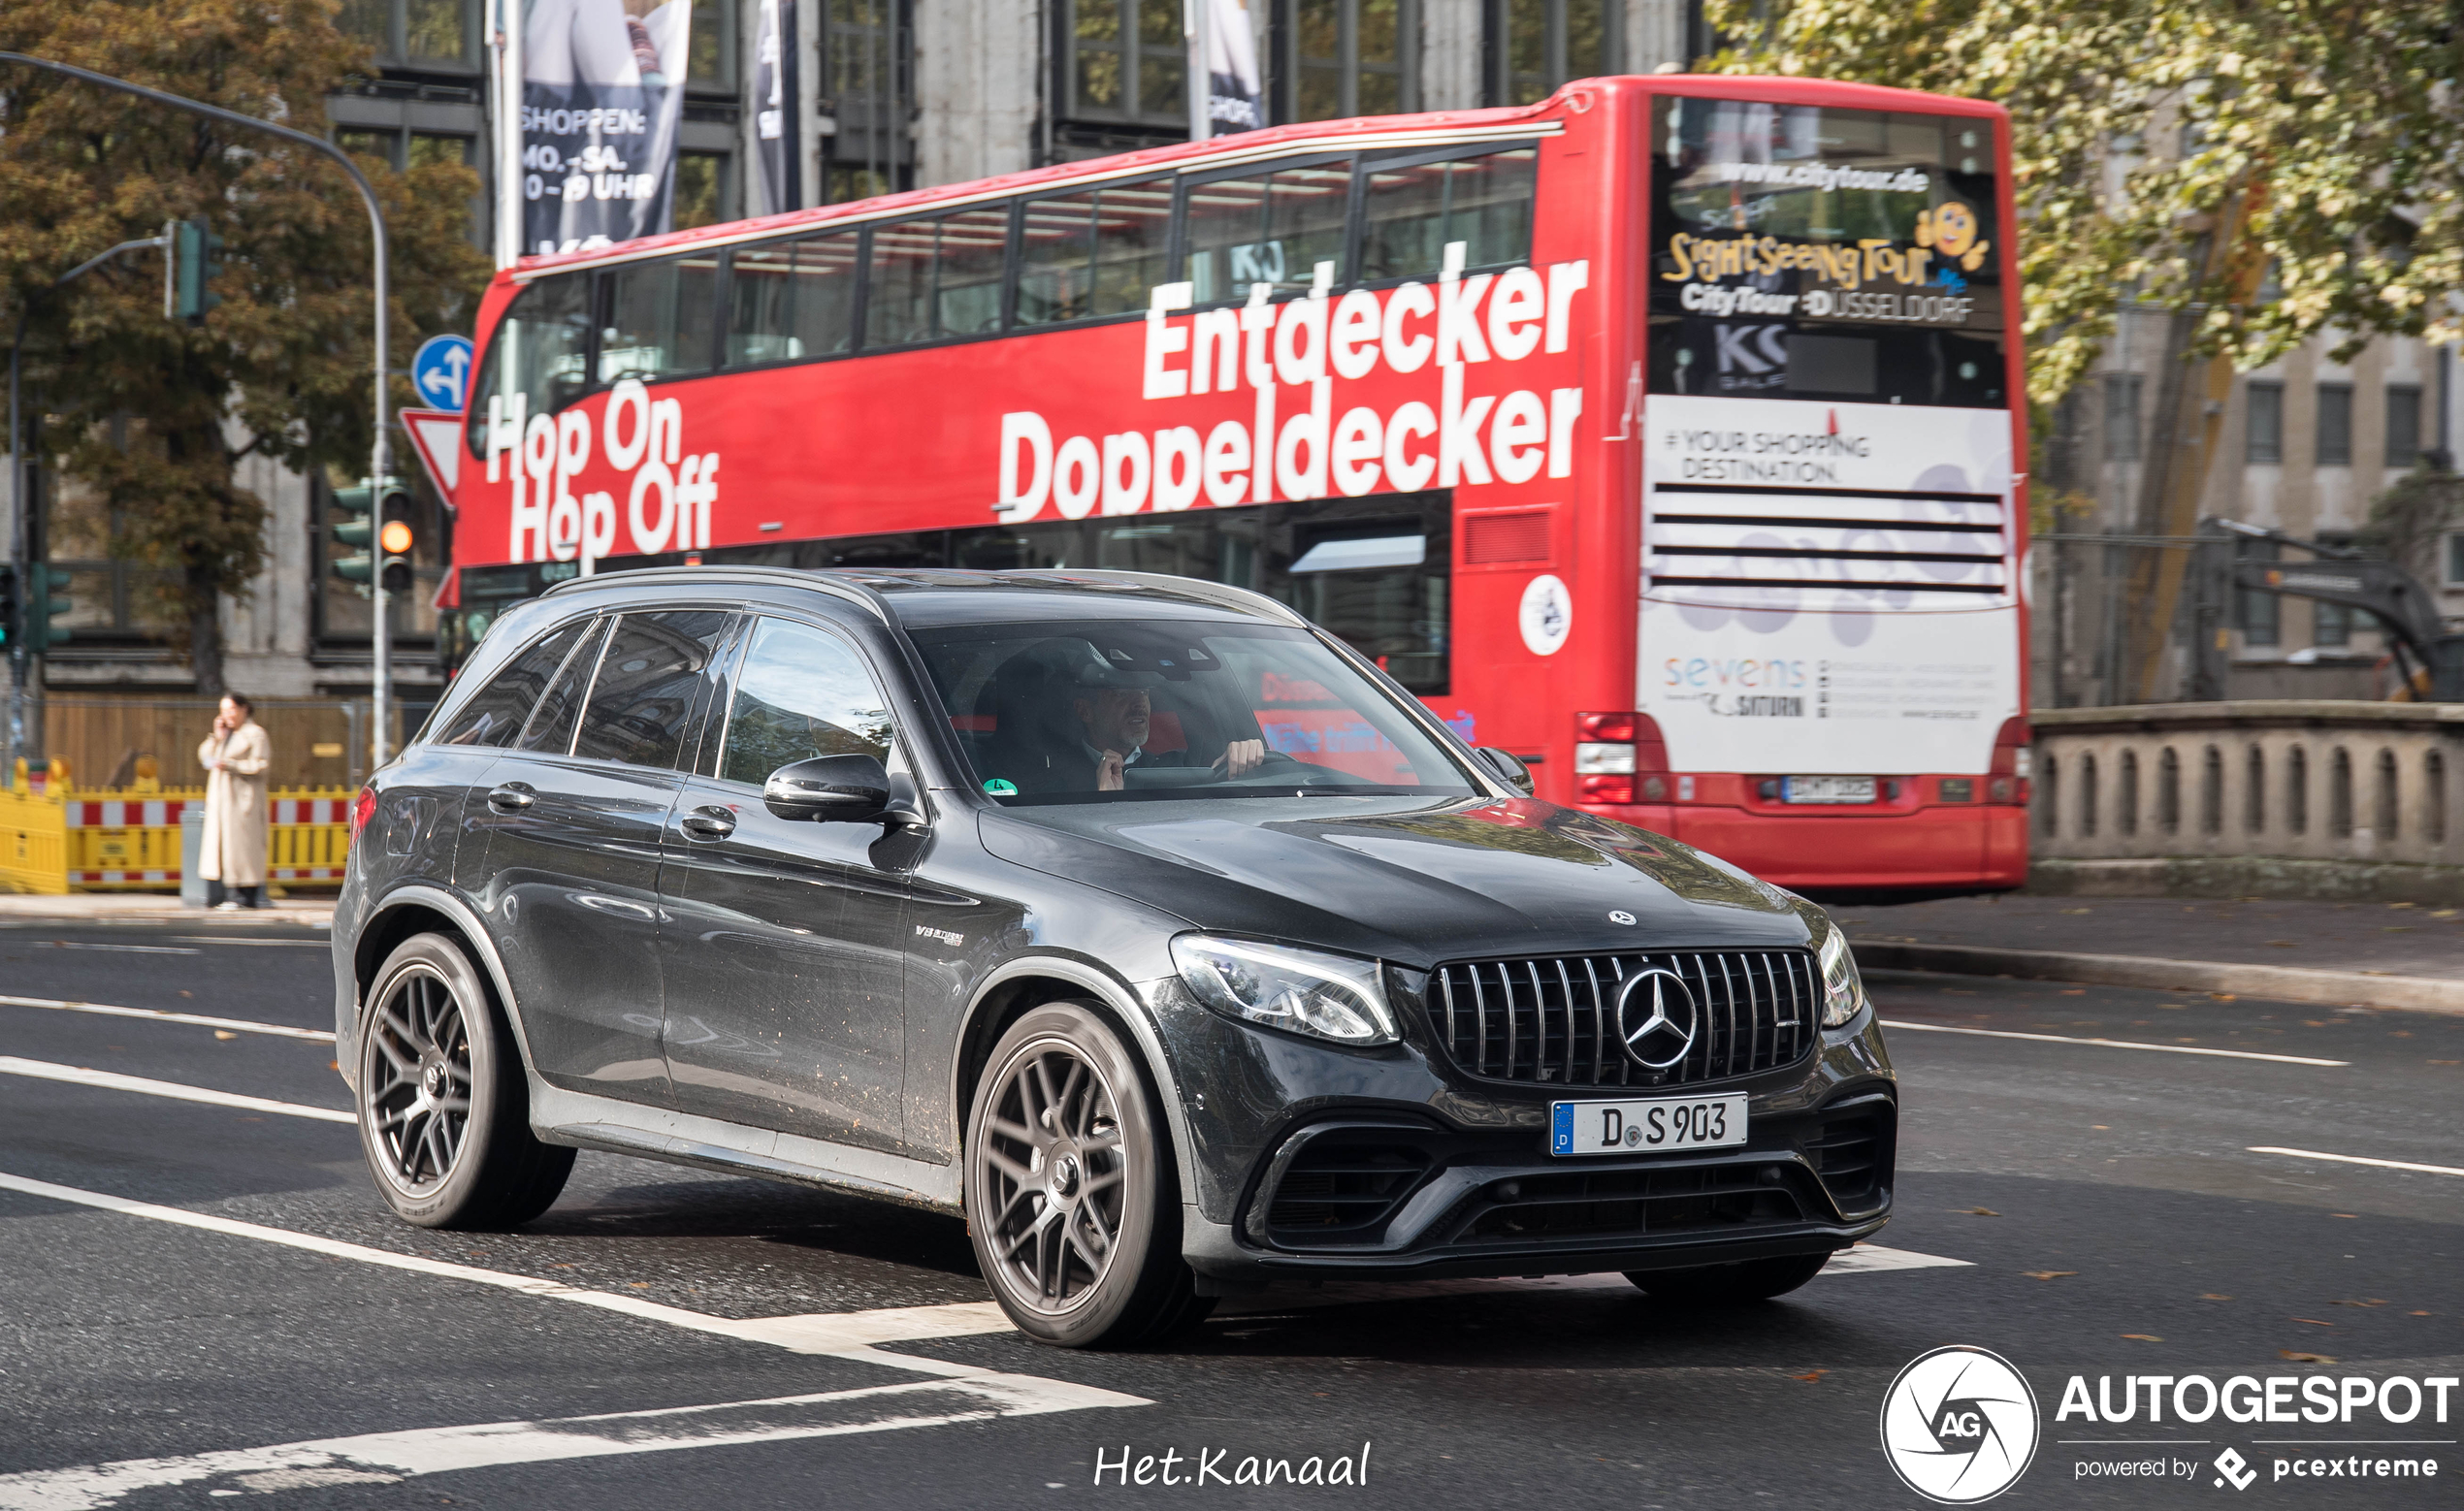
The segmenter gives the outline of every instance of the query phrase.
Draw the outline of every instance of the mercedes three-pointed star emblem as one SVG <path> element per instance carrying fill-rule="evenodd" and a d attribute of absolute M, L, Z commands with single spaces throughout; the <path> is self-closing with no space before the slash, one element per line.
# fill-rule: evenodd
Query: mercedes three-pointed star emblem
<path fill-rule="evenodd" d="M 1617 1029 L 1627 1056 L 1649 1071 L 1665 1072 L 1677 1066 L 1693 1046 L 1699 1033 L 1700 1017 L 1692 991 L 1681 978 L 1664 967 L 1648 967 L 1625 981 L 1618 1001 Z"/>

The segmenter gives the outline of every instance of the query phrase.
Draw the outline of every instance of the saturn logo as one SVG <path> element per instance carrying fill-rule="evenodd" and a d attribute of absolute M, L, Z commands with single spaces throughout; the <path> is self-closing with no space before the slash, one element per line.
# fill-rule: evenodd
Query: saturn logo
<path fill-rule="evenodd" d="M 1617 1003 L 1617 1028 L 1627 1055 L 1648 1071 L 1665 1072 L 1679 1064 L 1697 1042 L 1700 1018 L 1694 995 L 1681 978 L 1664 967 L 1649 967 L 1626 981 Z"/>

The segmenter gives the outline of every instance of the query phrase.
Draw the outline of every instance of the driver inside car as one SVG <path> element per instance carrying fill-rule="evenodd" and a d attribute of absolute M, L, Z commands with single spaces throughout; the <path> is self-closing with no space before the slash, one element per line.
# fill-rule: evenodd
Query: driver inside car
<path fill-rule="evenodd" d="M 1139 672 L 1091 660 L 1082 666 L 1069 694 L 1068 717 L 1055 723 L 1080 734 L 1077 749 L 1049 753 L 1052 789 L 1117 791 L 1125 788 L 1129 767 L 1185 768 L 1193 764 L 1188 750 L 1151 754 L 1145 748 L 1153 731 L 1151 686 Z M 1222 779 L 1237 779 L 1254 771 L 1266 756 L 1261 739 L 1233 740 L 1210 765 Z"/>

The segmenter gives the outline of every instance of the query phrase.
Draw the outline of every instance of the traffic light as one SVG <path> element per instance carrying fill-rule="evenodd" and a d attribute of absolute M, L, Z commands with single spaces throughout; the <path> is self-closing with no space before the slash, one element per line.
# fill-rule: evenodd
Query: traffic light
<path fill-rule="evenodd" d="M 208 286 L 222 273 L 223 240 L 210 230 L 203 216 L 165 225 L 166 271 L 165 316 L 198 326 L 207 312 L 221 303 L 221 297 Z"/>
<path fill-rule="evenodd" d="M 335 490 L 335 504 L 352 517 L 333 528 L 334 540 L 354 554 L 336 557 L 332 564 L 336 576 L 367 588 L 377 568 L 372 545 L 382 547 L 385 589 L 389 592 L 405 591 L 412 583 L 412 569 L 407 558 L 414 539 L 407 518 L 411 504 L 407 484 L 401 477 L 363 479 L 357 486 Z"/>
<path fill-rule="evenodd" d="M 73 633 L 66 627 L 50 624 L 52 620 L 71 611 L 75 604 L 64 593 L 71 581 L 67 569 L 37 563 L 30 568 L 21 592 L 23 631 L 28 647 L 35 652 L 69 641 Z"/>

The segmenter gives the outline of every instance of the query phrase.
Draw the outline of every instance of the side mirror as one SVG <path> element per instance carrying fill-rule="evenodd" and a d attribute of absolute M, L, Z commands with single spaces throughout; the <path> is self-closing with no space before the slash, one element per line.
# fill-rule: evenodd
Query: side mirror
<path fill-rule="evenodd" d="M 1475 752 L 1494 774 L 1527 797 L 1534 793 L 1535 782 L 1528 765 L 1519 757 L 1505 750 L 1491 747 L 1480 747 Z"/>
<path fill-rule="evenodd" d="M 763 787 L 763 802 L 772 815 L 785 820 L 869 821 L 878 819 L 891 801 L 891 779 L 879 757 L 862 755 L 843 755 L 809 758 L 785 765 L 772 772 Z"/>

